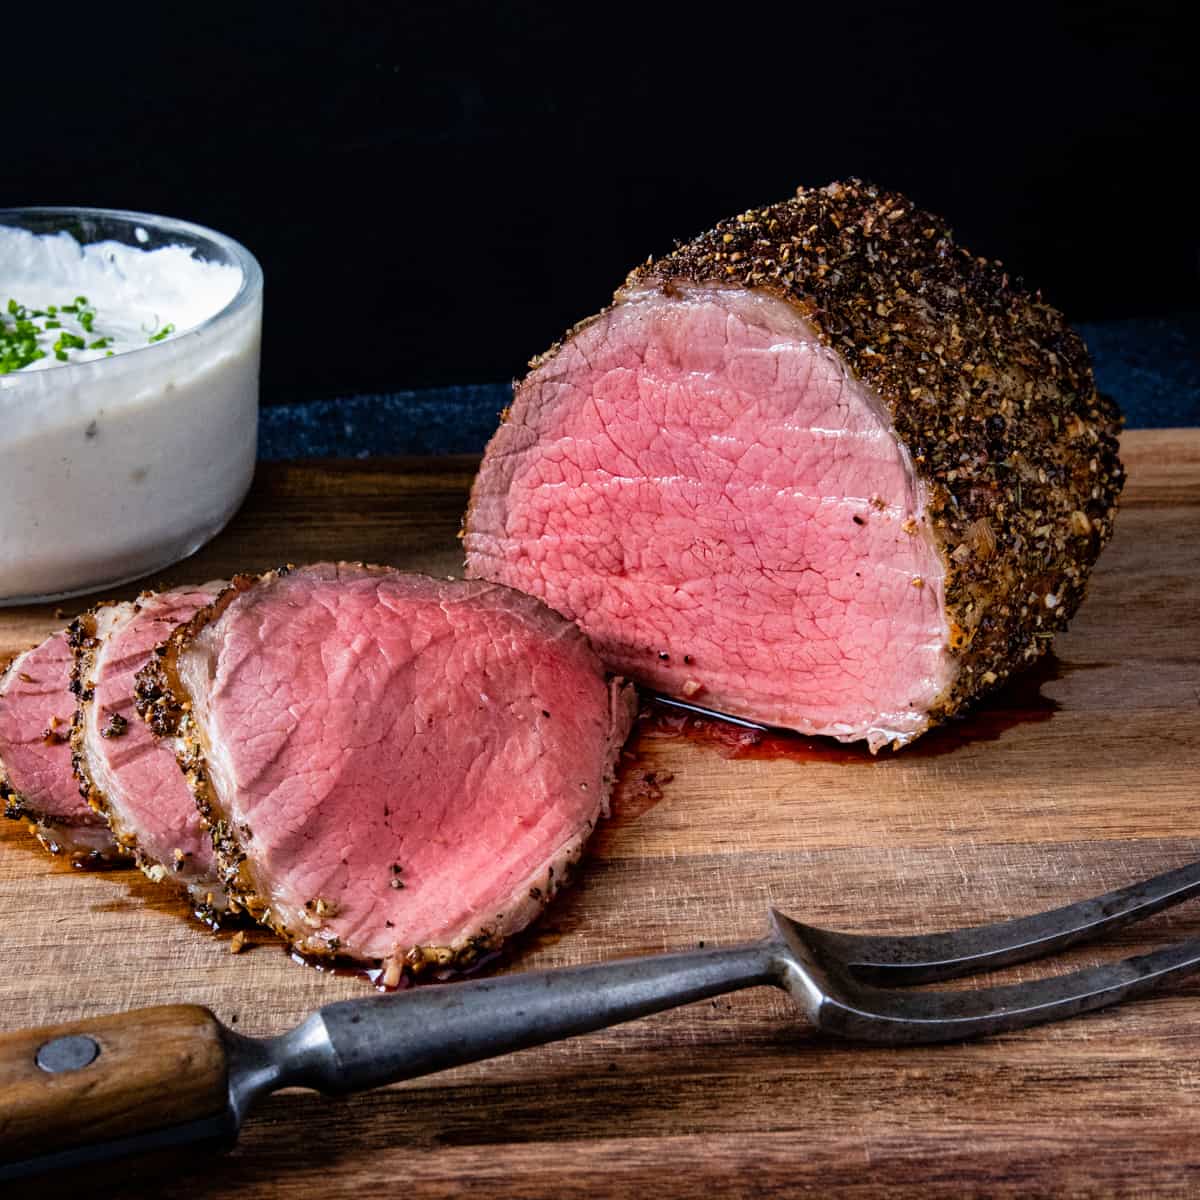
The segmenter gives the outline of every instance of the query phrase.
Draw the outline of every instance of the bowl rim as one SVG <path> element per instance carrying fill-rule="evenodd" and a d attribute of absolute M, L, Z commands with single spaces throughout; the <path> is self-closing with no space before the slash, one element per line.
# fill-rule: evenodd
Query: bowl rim
<path fill-rule="evenodd" d="M 259 298 L 263 289 L 263 271 L 256 257 L 239 241 L 214 229 L 192 221 L 132 210 L 86 206 L 34 205 L 0 207 L 0 227 L 19 228 L 21 216 L 77 217 L 84 216 L 125 222 L 133 226 L 151 227 L 168 235 L 176 232 L 210 242 L 231 256 L 241 270 L 241 282 L 233 297 L 218 311 L 173 338 L 124 351 L 109 358 L 99 358 L 88 361 L 60 363 L 40 371 L 16 371 L 0 377 L 0 393 L 20 387 L 23 380 L 38 380 L 38 386 L 46 386 L 45 377 L 50 375 L 59 380 L 108 368 L 121 364 L 127 369 L 137 356 L 182 343 L 233 317 Z M 92 245 L 96 242 L 83 242 L 79 245 Z"/>

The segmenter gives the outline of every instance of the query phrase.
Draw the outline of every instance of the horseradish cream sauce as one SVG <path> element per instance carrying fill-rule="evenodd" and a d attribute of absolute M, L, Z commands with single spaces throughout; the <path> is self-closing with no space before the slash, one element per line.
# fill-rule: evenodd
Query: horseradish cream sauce
<path fill-rule="evenodd" d="M 231 264 L 202 261 L 181 244 L 146 250 L 112 241 L 81 245 L 69 234 L 39 235 L 0 223 L 0 308 L 11 331 L 10 299 L 33 321 L 40 357 L 0 374 L 0 604 L 54 598 L 120 582 L 162 569 L 198 548 L 221 528 L 240 504 L 252 478 L 256 449 L 261 276 L 253 259 L 232 242 Z M 132 241 L 148 240 L 139 227 Z"/>

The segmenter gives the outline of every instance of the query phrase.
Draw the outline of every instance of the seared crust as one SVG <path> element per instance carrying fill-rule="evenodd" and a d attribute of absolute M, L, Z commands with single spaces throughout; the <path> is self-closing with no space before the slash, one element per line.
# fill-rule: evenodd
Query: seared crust
<path fill-rule="evenodd" d="M 102 641 L 98 638 L 97 616 L 102 610 L 116 606 L 116 602 L 106 601 L 95 606 L 75 619 L 68 628 L 67 635 L 73 654 L 71 689 L 77 701 L 71 728 L 72 770 L 80 785 L 80 791 L 90 807 L 104 818 L 118 847 L 154 882 L 172 881 L 167 865 L 146 854 L 134 832 L 119 822 L 109 804 L 107 795 L 96 783 L 92 776 L 84 744 L 87 713 L 94 700 L 94 682 L 97 654 Z M 181 889 L 192 895 L 196 916 L 210 926 L 220 924 L 236 910 L 224 908 L 210 892 L 207 896 L 194 894 L 187 885 L 180 882 Z M 136 613 L 144 600 L 155 593 L 143 592 L 131 603 Z"/>
<path fill-rule="evenodd" d="M 1124 474 L 1118 455 L 1119 410 L 1097 393 L 1086 347 L 1061 314 L 1008 276 L 1000 263 L 976 257 L 955 243 L 948 225 L 902 196 L 853 179 L 821 189 L 799 189 L 794 199 L 745 212 L 629 275 L 625 289 L 655 284 L 668 292 L 673 281 L 734 284 L 779 296 L 797 308 L 817 334 L 887 404 L 895 429 L 928 489 L 930 519 L 943 562 L 950 651 L 959 664 L 955 680 L 929 713 L 932 720 L 943 719 L 1047 650 L 1054 632 L 1064 629 L 1083 598 L 1088 572 L 1110 537 Z"/>
<path fill-rule="evenodd" d="M 322 919 L 323 902 L 316 901 L 304 915 L 305 929 L 290 925 L 272 908 L 269 896 L 257 881 L 242 842 L 251 831 L 237 828 L 211 783 L 203 730 L 191 715 L 192 701 L 179 675 L 180 656 L 207 625 L 217 620 L 240 594 L 290 573 L 294 568 L 290 565 L 259 575 L 237 575 L 209 607 L 175 630 L 138 675 L 135 696 L 138 712 L 159 737 L 176 739 L 178 759 L 211 835 L 222 881 L 233 901 L 304 954 L 322 958 L 337 958 L 342 945 Z M 580 859 L 591 825 L 580 836 L 561 848 L 552 862 L 518 889 L 519 901 L 482 929 L 448 946 L 413 946 L 400 962 L 388 961 L 383 982 L 396 984 L 404 970 L 415 975 L 430 967 L 465 968 L 527 924 L 569 880 L 571 868 Z M 616 756 L 634 716 L 632 690 L 613 683 L 614 726 L 619 736 L 605 784 L 610 788 Z M 360 572 L 394 573 L 395 568 L 356 563 L 340 564 Z"/>
<path fill-rule="evenodd" d="M 4 807 L 4 816 L 10 819 L 17 820 L 23 819 L 26 815 L 21 796 L 11 785 L 5 772 L 2 759 L 0 761 L 0 802 Z"/>
<path fill-rule="evenodd" d="M 930 723 L 944 719 L 1042 654 L 1082 602 L 1088 573 L 1111 534 L 1124 472 L 1118 457 L 1119 409 L 1097 393 L 1085 345 L 1057 310 L 1010 278 L 1000 263 L 976 257 L 956 244 L 946 223 L 899 195 L 853 179 L 818 189 L 799 189 L 792 199 L 747 211 L 633 271 L 615 297 L 617 305 L 632 292 L 656 287 L 668 296 L 679 283 L 750 288 L 785 300 L 883 402 L 928 494 L 928 516 L 945 570 L 945 598 L 954 680 L 929 711 Z M 561 341 L 529 364 L 534 369 L 558 352 Z M 587 318 L 563 336 L 565 342 L 603 314 Z M 463 526 L 471 523 L 478 481 Z"/>
<path fill-rule="evenodd" d="M 94 692 L 91 681 L 95 667 L 95 653 L 98 646 L 96 617 L 101 610 L 113 606 L 114 602 L 106 601 L 95 606 L 72 621 L 67 630 L 67 639 L 73 655 L 70 689 L 77 701 L 71 727 L 72 770 L 80 785 L 80 792 L 91 808 L 105 819 L 112 830 L 112 824 L 105 795 L 95 784 L 91 777 L 83 750 L 83 732 L 86 712 L 93 700 Z M 136 839 L 127 840 L 128 836 L 113 830 L 113 835 L 118 844 L 136 857 Z"/>
<path fill-rule="evenodd" d="M 269 904 L 259 896 L 252 872 L 210 785 L 200 731 L 190 715 L 191 702 L 177 672 L 179 655 L 202 629 L 219 617 L 238 595 L 263 580 L 288 572 L 287 567 L 260 576 L 237 574 L 211 605 L 197 611 L 189 621 L 175 628 L 166 642 L 156 648 L 150 662 L 137 673 L 134 698 L 138 712 L 158 738 L 176 739 L 176 756 L 197 804 L 203 823 L 212 837 L 219 874 L 234 907 L 244 908 L 256 919 L 272 927 Z"/>

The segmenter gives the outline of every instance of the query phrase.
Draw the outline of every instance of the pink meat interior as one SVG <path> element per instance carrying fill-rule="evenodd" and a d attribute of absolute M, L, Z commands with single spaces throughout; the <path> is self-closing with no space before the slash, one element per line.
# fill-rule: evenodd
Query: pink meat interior
<path fill-rule="evenodd" d="M 451 946 L 478 929 L 494 928 L 513 907 L 528 907 L 531 880 L 568 845 L 586 836 L 605 803 L 603 780 L 613 752 L 609 691 L 601 665 L 578 631 L 528 597 L 484 584 L 445 583 L 418 576 L 372 575 L 326 566 L 300 570 L 241 595 L 183 654 L 180 671 L 207 737 L 209 774 L 250 858 L 257 887 L 294 931 L 318 924 L 338 937 L 344 953 L 382 959 L 413 945 Z"/>
<path fill-rule="evenodd" d="M 0 689 L 0 752 L 11 784 L 32 811 L 41 817 L 70 826 L 105 828 L 103 820 L 86 804 L 72 771 L 72 754 L 68 739 L 76 702 L 69 685 L 74 657 L 62 630 L 19 658 L 12 665 Z"/>
<path fill-rule="evenodd" d="M 137 612 L 123 611 L 97 653 L 93 674 L 94 698 L 88 711 L 90 768 L 95 782 L 105 793 L 117 830 L 133 834 L 146 857 L 169 868 L 182 883 L 216 882 L 211 840 L 201 826 L 199 813 L 170 743 L 158 741 L 135 711 L 133 693 L 136 673 L 147 663 L 156 645 L 166 640 L 174 628 L 214 599 L 210 591 L 182 590 L 144 597 Z M 119 735 L 113 737 L 114 717 L 124 722 Z M 100 633 L 103 637 L 105 615 L 113 610 L 100 610 Z"/>
<path fill-rule="evenodd" d="M 729 713 L 799 730 L 880 744 L 921 730 L 929 706 L 950 680 L 941 567 L 925 518 L 925 496 L 879 402 L 783 301 L 739 289 L 680 287 L 639 291 L 580 330 L 525 379 L 480 471 L 466 541 L 469 573 L 527 591 L 580 623 L 610 667 L 650 687 Z"/>

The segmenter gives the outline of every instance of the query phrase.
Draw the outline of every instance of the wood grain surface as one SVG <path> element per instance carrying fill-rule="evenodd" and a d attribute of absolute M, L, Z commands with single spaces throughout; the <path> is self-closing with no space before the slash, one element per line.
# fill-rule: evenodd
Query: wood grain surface
<path fill-rule="evenodd" d="M 337 1102 L 299 1091 L 276 1095 L 250 1117 L 236 1151 L 183 1170 L 132 1166 L 120 1184 L 90 1195 L 335 1199 L 402 1191 L 410 1197 L 789 1195 L 1192 1195 L 1200 1173 L 1200 979 L 1118 1009 L 978 1043 L 897 1050 L 841 1044 L 807 1030 L 780 993 L 742 993 L 575 1040 Z M 601 827 L 578 881 L 514 949 L 503 969 L 552 966 L 758 935 L 770 904 L 817 924 L 867 931 L 913 932 L 1003 918 L 1066 902 L 1184 863 L 1200 855 L 1200 431 L 1130 432 L 1123 441 L 1130 479 L 1116 533 L 1070 633 L 1058 640 L 1054 660 L 993 699 L 980 712 L 896 755 L 865 756 L 800 744 L 792 758 L 746 753 L 650 723 L 632 741 L 610 820 Z M 228 938 L 195 927 L 181 903 L 134 872 L 78 873 L 45 854 L 19 825 L 0 821 L 1 1032 L 160 1003 L 201 1003 L 243 1033 L 281 1032 L 323 1002 L 366 993 L 366 983 L 301 967 L 270 937 L 257 934 L 234 956 Z M 360 558 L 453 575 L 461 562 L 455 534 L 474 462 L 449 459 L 264 466 L 246 508 L 218 541 L 172 573 L 173 581 L 200 580 L 295 559 Z M 1200 915 L 1191 904 L 1060 960 L 1078 966 L 1200 932 Z M 0 654 L 56 627 L 52 609 L 0 611 Z M 1046 968 L 1033 964 L 1000 975 L 1019 980 Z"/>

